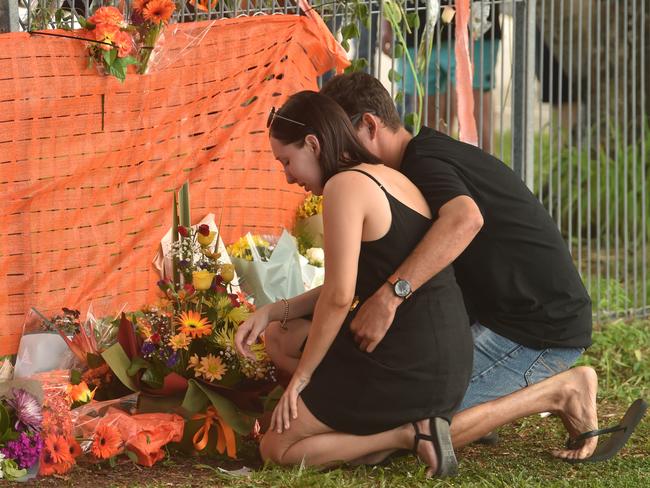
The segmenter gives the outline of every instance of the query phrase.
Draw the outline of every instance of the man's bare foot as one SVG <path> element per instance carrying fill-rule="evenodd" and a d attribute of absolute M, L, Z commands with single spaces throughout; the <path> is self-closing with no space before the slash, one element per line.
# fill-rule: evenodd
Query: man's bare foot
<path fill-rule="evenodd" d="M 561 418 L 571 440 L 582 433 L 598 428 L 598 421 L 596 400 L 598 385 L 597 373 L 591 367 L 576 367 L 563 373 L 566 377 L 566 383 L 561 393 L 560 408 L 555 413 Z M 575 449 L 559 449 L 552 452 L 554 456 L 564 459 L 583 459 L 589 457 L 597 447 L 597 436 L 584 440 L 582 445 Z"/>
<path fill-rule="evenodd" d="M 429 467 L 427 470 L 427 477 L 431 477 L 438 470 L 438 457 L 435 451 L 433 443 L 431 441 L 423 440 L 419 440 L 417 443 L 417 457 Z M 430 420 L 428 418 L 415 423 L 420 434 L 431 436 Z M 415 427 L 410 426 L 414 437 L 416 433 Z"/>

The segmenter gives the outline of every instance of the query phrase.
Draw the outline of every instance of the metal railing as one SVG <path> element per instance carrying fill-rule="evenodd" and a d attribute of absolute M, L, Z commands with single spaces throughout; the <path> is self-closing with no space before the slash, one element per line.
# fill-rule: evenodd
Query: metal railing
<path fill-rule="evenodd" d="M 650 80 L 648 75 L 650 10 L 646 0 L 486 0 L 473 3 L 471 34 L 475 40 L 470 55 L 474 63 L 475 117 L 478 125 L 479 145 L 511 166 L 543 203 L 564 235 L 600 315 L 649 315 L 648 240 L 650 234 L 647 189 L 650 184 Z M 337 1 L 315 6 L 333 32 L 350 32 L 350 24 L 359 32 L 349 51 L 352 59 L 366 58 L 368 62 L 357 65 L 381 78 L 390 88 L 404 117 L 413 111 L 413 86 L 409 79 L 406 56 L 391 57 L 383 53 L 382 2 Z M 443 4 L 436 10 L 432 54 L 423 80 L 425 88 L 424 122 L 433 127 L 456 135 L 454 77 L 453 29 L 444 24 L 450 11 L 444 12 L 446 2 L 406 1 L 405 12 L 427 22 L 427 3 Z M 178 22 L 264 13 L 297 13 L 296 7 L 285 1 L 219 1 L 199 0 L 203 9 L 188 1 L 182 1 L 176 15 Z M 86 14 L 102 2 L 91 0 L 20 0 L 20 29 L 40 20 L 39 28 L 55 27 L 57 19 L 47 13 L 63 6 Z M 368 25 L 357 18 L 359 3 L 366 4 Z M 416 35 L 411 45 L 414 57 L 421 47 Z M 394 41 L 385 51 L 395 54 Z M 74 25 L 72 17 L 58 20 Z"/>

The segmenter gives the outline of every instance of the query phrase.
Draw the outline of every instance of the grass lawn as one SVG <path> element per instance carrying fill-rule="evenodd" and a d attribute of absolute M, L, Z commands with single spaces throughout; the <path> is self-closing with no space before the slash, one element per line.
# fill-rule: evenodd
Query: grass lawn
<path fill-rule="evenodd" d="M 322 472 L 310 469 L 289 469 L 261 466 L 254 445 L 246 445 L 240 452 L 243 461 L 235 462 L 203 456 L 190 458 L 176 455 L 152 468 L 142 468 L 126 460 L 114 468 L 101 468 L 95 465 L 80 465 L 67 477 L 40 479 L 20 486 L 131 487 L 159 488 L 172 486 L 203 487 L 311 487 L 318 488 L 341 487 L 397 487 L 437 486 L 502 487 L 650 487 L 650 419 L 646 417 L 621 453 L 608 463 L 572 465 L 552 458 L 548 451 L 564 444 L 565 434 L 558 418 L 540 418 L 537 414 L 499 430 L 500 441 L 497 446 L 468 446 L 457 453 L 460 463 L 460 475 L 448 481 L 424 479 L 424 468 L 412 457 L 403 458 L 386 467 L 348 467 Z M 594 344 L 580 362 L 595 368 L 599 375 L 599 411 L 601 427 L 612 424 L 620 418 L 631 401 L 639 396 L 650 400 L 650 321 L 628 323 L 618 321 L 598 328 L 594 334 Z M 256 470 L 248 476 L 234 476 L 221 471 L 219 467 L 234 470 L 246 465 Z"/>

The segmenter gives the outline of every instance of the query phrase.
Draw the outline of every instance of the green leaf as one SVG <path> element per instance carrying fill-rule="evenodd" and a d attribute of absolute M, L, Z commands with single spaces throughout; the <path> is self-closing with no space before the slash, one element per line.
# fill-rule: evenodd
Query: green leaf
<path fill-rule="evenodd" d="M 81 383 L 82 379 L 82 375 L 81 371 L 74 369 L 71 371 L 70 378 L 70 383 L 74 385 L 77 385 Z"/>
<path fill-rule="evenodd" d="M 349 52 L 350 48 L 350 44 L 349 44 L 348 40 L 344 39 L 341 41 L 341 45 L 346 52 Z"/>
<path fill-rule="evenodd" d="M 132 56 L 127 56 L 123 58 L 121 58 L 122 62 L 125 66 L 130 65 L 135 65 L 139 64 L 139 61 L 135 58 Z"/>
<path fill-rule="evenodd" d="M 2 403 L 0 403 L 0 435 L 2 435 L 9 429 L 10 425 L 10 418 L 9 414 L 6 409 Z"/>
<path fill-rule="evenodd" d="M 132 451 L 126 448 L 125 453 L 130 460 L 135 464 L 137 464 L 138 460 L 138 458 L 137 454 Z"/>
<path fill-rule="evenodd" d="M 397 83 L 401 81 L 402 79 L 402 75 L 397 71 L 393 69 L 390 69 L 388 73 L 388 77 L 391 82 Z"/>
<path fill-rule="evenodd" d="M 102 356 L 113 372 L 122 383 L 128 388 L 135 392 L 140 390 L 139 389 L 131 377 L 127 372 L 131 364 L 131 361 L 120 344 L 116 343 L 105 350 L 102 354 Z"/>
<path fill-rule="evenodd" d="M 75 10 L 72 11 L 81 27 L 82 28 L 90 30 L 94 29 L 95 25 L 89 22 L 88 22 L 86 18 L 82 16 L 77 14 Z"/>
<path fill-rule="evenodd" d="M 396 104 L 400 104 L 403 102 L 404 98 L 404 91 L 401 90 L 397 92 L 395 96 L 395 102 Z"/>
<path fill-rule="evenodd" d="M 159 389 L 163 387 L 165 374 L 161 366 L 154 364 L 153 366 L 146 369 L 141 378 L 141 380 L 149 386 L 154 389 Z"/>
<path fill-rule="evenodd" d="M 102 366 L 105 362 L 99 354 L 89 353 L 87 355 L 87 361 L 90 368 L 96 368 Z"/>
<path fill-rule="evenodd" d="M 363 58 L 359 58 L 359 59 L 352 60 L 349 66 L 345 69 L 345 73 L 349 73 L 353 72 L 362 71 L 368 66 L 368 62 L 367 59 Z M 310 246 L 308 247 L 312 247 L 314 246 Z"/>
<path fill-rule="evenodd" d="M 19 469 L 17 464 L 14 460 L 10 459 L 5 459 L 2 463 L 2 467 L 4 471 L 4 475 L 7 480 L 12 481 L 24 477 L 27 473 L 27 469 Z"/>
<path fill-rule="evenodd" d="M 142 369 L 150 368 L 152 364 L 141 357 L 135 357 L 132 361 L 126 372 L 129 376 L 133 377 Z"/>
<path fill-rule="evenodd" d="M 414 127 L 418 127 L 418 123 L 419 117 L 417 113 L 415 112 L 410 112 L 412 113 L 407 114 L 404 119 L 404 124 L 405 126 L 413 128 Z"/>
<path fill-rule="evenodd" d="M 404 55 L 404 48 L 401 43 L 397 42 L 394 46 L 393 57 L 397 59 L 402 58 Z"/>
<path fill-rule="evenodd" d="M 341 29 L 341 34 L 344 40 L 348 40 L 353 38 L 356 39 L 360 37 L 360 32 L 357 23 L 350 23 L 346 25 Z"/>
<path fill-rule="evenodd" d="M 420 25 L 420 21 L 419 16 L 417 12 L 412 12 L 407 14 L 406 15 L 405 20 L 409 27 L 412 31 L 416 31 L 418 29 Z"/>
<path fill-rule="evenodd" d="M 209 388 L 201 384 L 194 380 L 188 380 L 188 389 L 182 404 L 182 408 L 191 414 L 204 411 L 208 405 L 212 404 L 216 409 L 224 420 L 239 434 L 246 435 L 250 432 L 255 419 L 241 413 L 233 403 Z"/>

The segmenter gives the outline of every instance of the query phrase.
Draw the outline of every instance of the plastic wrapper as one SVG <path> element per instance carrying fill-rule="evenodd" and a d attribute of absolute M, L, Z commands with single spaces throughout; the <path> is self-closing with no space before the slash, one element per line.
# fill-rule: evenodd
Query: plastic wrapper
<path fill-rule="evenodd" d="M 240 277 L 240 283 L 245 292 L 253 297 L 256 306 L 272 303 L 282 298 L 289 298 L 299 295 L 305 291 L 298 251 L 293 238 L 285 229 L 267 261 L 261 261 L 253 251 L 253 262 L 240 258 L 231 258 Z M 255 245 L 250 245 L 251 250 L 255 251 Z"/>
<path fill-rule="evenodd" d="M 59 334 L 54 331 L 43 331 L 43 318 L 31 308 L 26 316 L 23 327 L 23 332 L 20 342 L 15 364 L 14 377 L 19 378 L 31 377 L 35 374 L 52 370 L 70 368 L 74 362 L 74 355 Z"/>
<path fill-rule="evenodd" d="M 151 73 L 163 70 L 168 67 L 176 64 L 196 46 L 202 41 L 216 21 L 216 19 L 209 23 L 203 23 L 191 28 L 179 28 L 178 24 L 172 24 L 165 27 L 159 35 L 157 40 L 154 45 L 143 74 Z M 173 48 L 165 46 L 174 46 Z"/>
<path fill-rule="evenodd" d="M 299 258 L 301 267 L 301 273 L 304 285 L 307 291 L 322 285 L 324 282 L 325 268 L 321 266 L 315 266 L 309 263 L 308 259 L 304 256 L 300 254 Z"/>
<path fill-rule="evenodd" d="M 132 394 L 118 399 L 101 402 L 93 402 L 71 411 L 74 438 L 81 439 L 80 445 L 83 452 L 96 459 L 107 459 L 125 452 L 130 452 L 139 465 L 151 466 L 164 457 L 163 447 L 170 442 L 178 442 L 183 438 L 184 420 L 180 415 L 161 413 L 137 414 L 136 409 L 139 394 Z"/>

